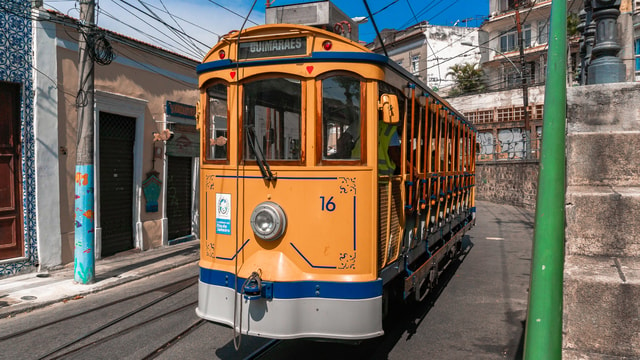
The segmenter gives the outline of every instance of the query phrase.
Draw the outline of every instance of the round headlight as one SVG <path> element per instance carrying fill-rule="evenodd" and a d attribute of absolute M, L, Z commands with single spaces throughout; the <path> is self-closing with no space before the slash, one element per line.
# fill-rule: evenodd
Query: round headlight
<path fill-rule="evenodd" d="M 252 213 L 250 221 L 252 229 L 256 235 L 261 239 L 269 241 L 277 239 L 284 233 L 286 226 L 286 215 L 280 206 L 272 202 L 268 201 L 260 204 L 256 207 Z"/>

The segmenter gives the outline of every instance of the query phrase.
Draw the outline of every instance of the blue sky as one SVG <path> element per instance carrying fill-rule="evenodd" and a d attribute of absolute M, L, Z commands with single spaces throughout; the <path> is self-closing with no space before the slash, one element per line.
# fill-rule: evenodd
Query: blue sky
<path fill-rule="evenodd" d="M 250 0 L 96 0 L 99 8 L 97 22 L 99 26 L 185 55 L 200 60 L 206 51 L 218 41 L 218 36 L 240 28 L 244 19 L 254 2 Z M 477 18 L 488 15 L 488 0 L 367 0 L 375 19 L 379 30 L 386 28 L 403 29 L 418 22 L 425 20 L 433 24 L 450 26 L 459 21 L 458 26 L 466 26 L 465 19 L 473 19 L 468 22 L 468 26 L 479 26 L 482 20 Z M 335 4 L 350 17 L 368 16 L 362 0 L 333 0 Z M 56 10 L 78 19 L 77 1 L 67 0 L 45 0 L 45 7 Z M 265 0 L 257 0 L 256 5 L 249 18 L 248 26 L 264 23 Z M 376 37 L 371 21 L 359 27 L 360 40 L 370 42 Z M 276 0 L 272 6 L 279 6 L 312 1 L 306 0 Z M 178 31 L 183 31 L 193 39 L 188 39 L 181 35 L 177 35 L 158 19 L 169 25 Z"/>

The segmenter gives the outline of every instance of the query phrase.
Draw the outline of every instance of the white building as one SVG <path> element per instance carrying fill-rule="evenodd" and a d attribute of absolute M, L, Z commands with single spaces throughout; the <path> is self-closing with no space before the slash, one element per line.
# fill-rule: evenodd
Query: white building
<path fill-rule="evenodd" d="M 461 44 L 467 42 L 478 43 L 479 31 L 474 27 L 461 27 L 430 25 L 425 21 L 402 30 L 384 29 L 381 33 L 388 56 L 411 73 L 440 93 L 445 96 L 453 84 L 453 78 L 447 75 L 450 67 L 456 64 L 471 63 L 478 64 L 480 60 L 480 54 L 472 48 Z M 376 53 L 385 53 L 377 38 L 375 41 L 366 46 Z"/>

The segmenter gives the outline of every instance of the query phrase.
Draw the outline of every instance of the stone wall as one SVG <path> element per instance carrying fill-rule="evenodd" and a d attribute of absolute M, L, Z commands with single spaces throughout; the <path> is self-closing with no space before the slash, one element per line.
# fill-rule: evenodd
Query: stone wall
<path fill-rule="evenodd" d="M 538 181 L 538 161 L 522 161 L 518 162 L 508 161 L 498 161 L 496 162 L 485 162 L 476 164 L 476 199 L 490 201 L 495 203 L 506 204 L 523 207 L 529 209 L 535 209 Z"/>

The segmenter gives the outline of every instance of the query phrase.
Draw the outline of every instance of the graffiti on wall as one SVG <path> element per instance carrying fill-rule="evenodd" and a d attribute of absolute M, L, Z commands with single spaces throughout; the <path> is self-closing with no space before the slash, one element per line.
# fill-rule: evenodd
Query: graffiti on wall
<path fill-rule="evenodd" d="M 509 129 L 504 129 L 498 130 L 498 141 L 500 145 L 501 150 L 501 154 L 500 158 L 509 158 L 507 159 L 521 158 L 525 157 L 525 146 L 523 134 L 522 129 L 518 128 L 513 128 Z"/>
<path fill-rule="evenodd" d="M 478 145 L 477 160 L 497 160 L 520 159 L 524 159 L 526 150 L 525 144 L 526 140 L 522 128 L 509 128 L 507 129 L 501 129 L 497 130 L 497 139 L 494 138 L 494 133 L 490 131 L 480 132 L 477 134 L 476 141 Z M 539 148 L 541 136 L 540 126 L 538 127 L 535 138 L 530 143 L 532 153 L 536 155 Z"/>
<path fill-rule="evenodd" d="M 486 155 L 488 155 L 493 154 L 494 150 L 494 138 L 492 133 L 490 132 L 479 132 L 477 135 L 477 141 L 480 145 L 479 154 Z"/>

